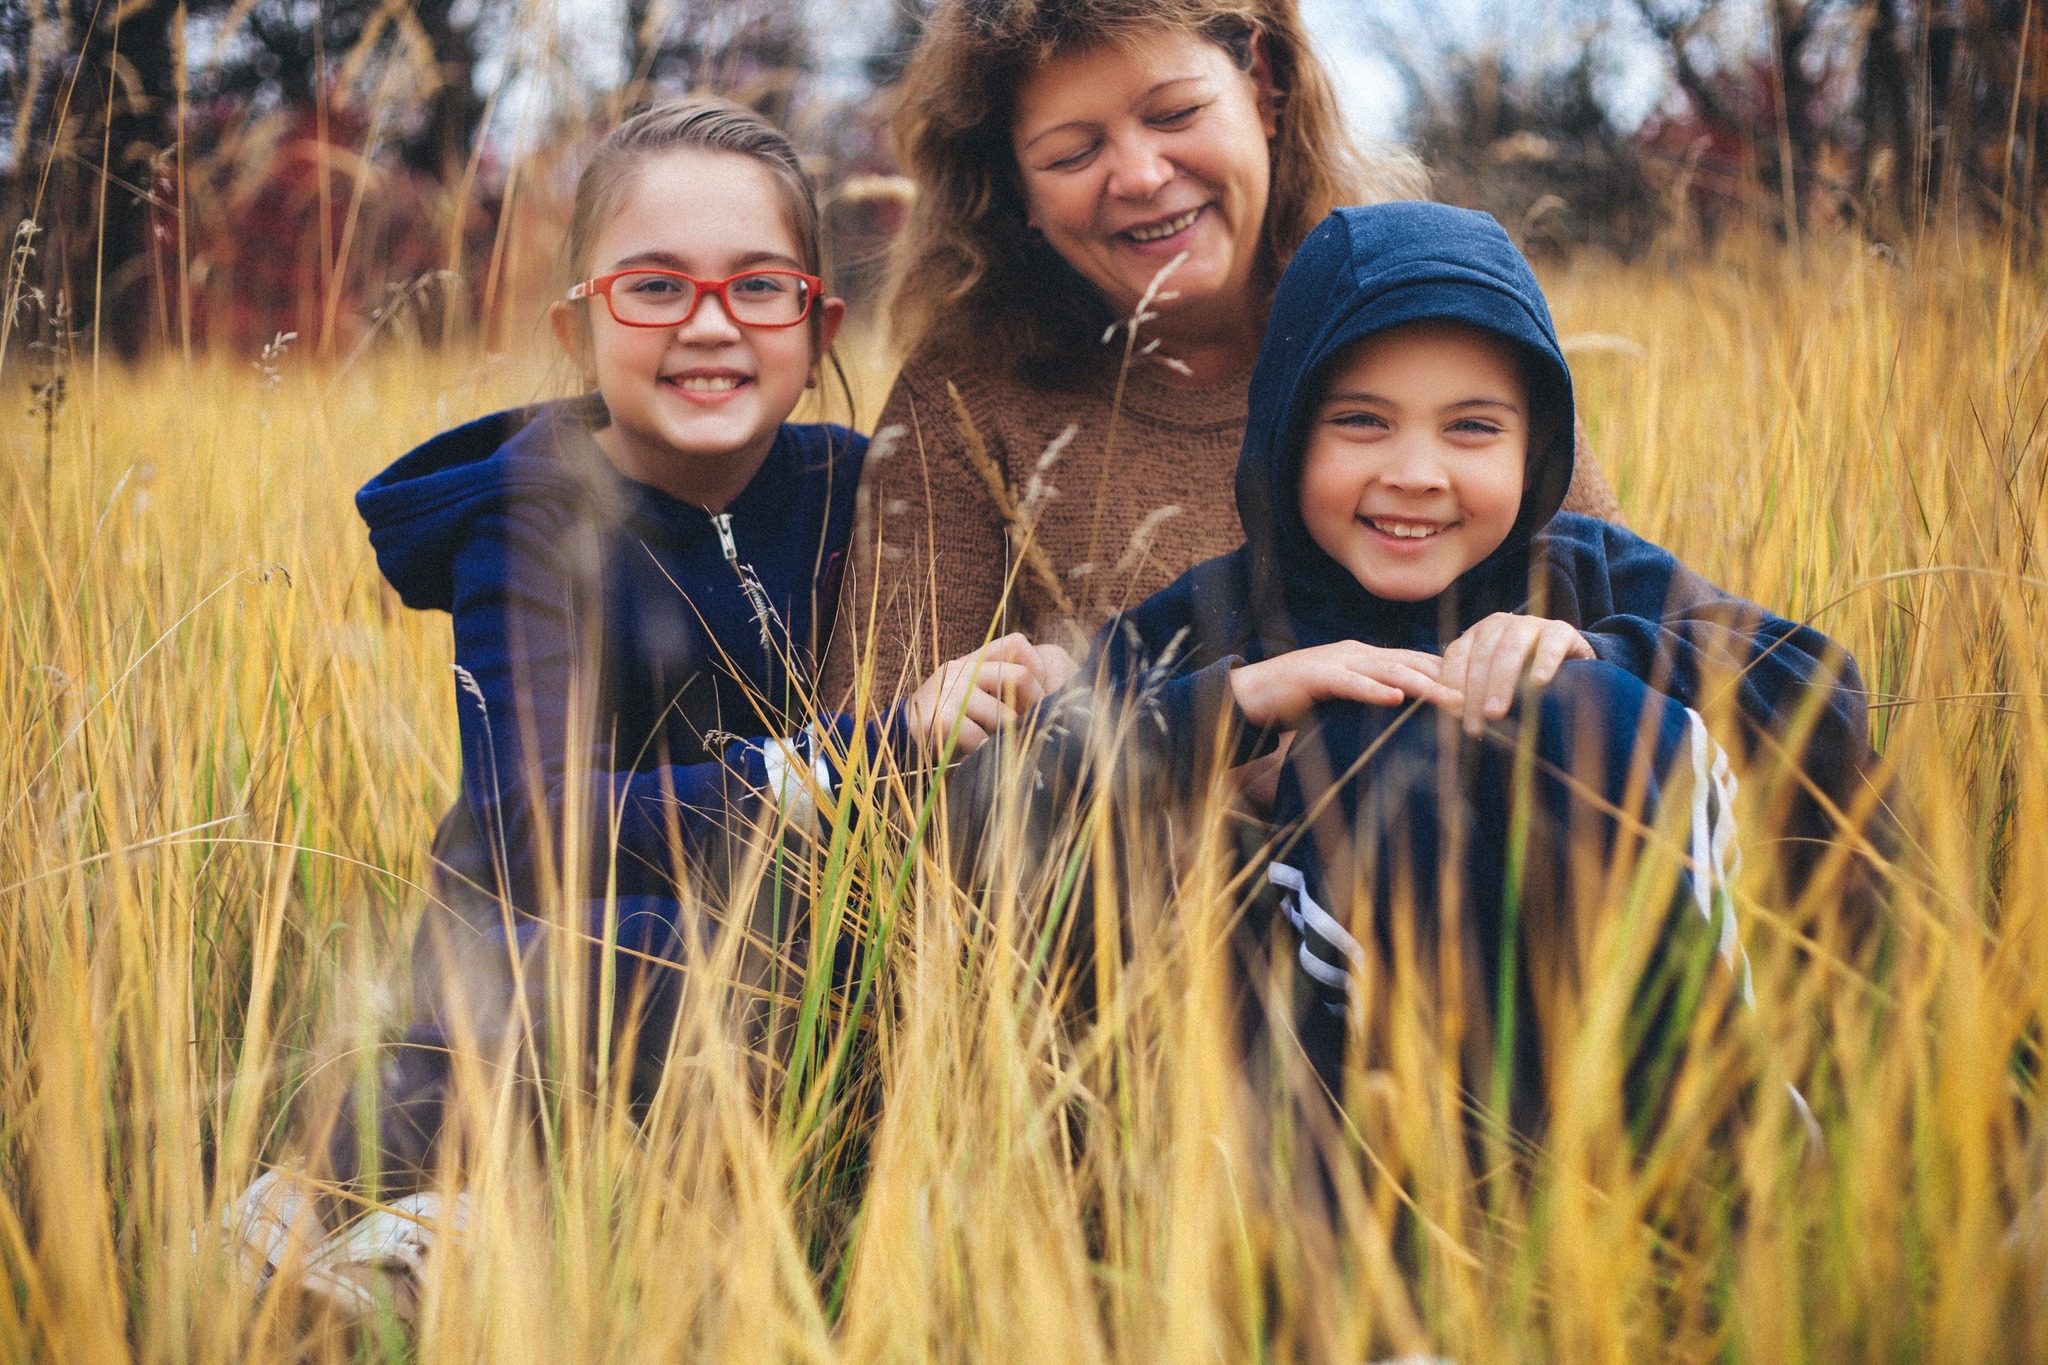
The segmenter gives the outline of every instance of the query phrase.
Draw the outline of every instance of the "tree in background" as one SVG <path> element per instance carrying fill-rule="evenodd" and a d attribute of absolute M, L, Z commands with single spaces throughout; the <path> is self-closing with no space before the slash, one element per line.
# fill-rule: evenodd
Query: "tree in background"
<path fill-rule="evenodd" d="M 147 281 L 147 263 L 176 244 L 164 241 L 158 209 L 166 192 L 176 193 L 167 128 L 178 99 L 179 10 L 171 0 L 145 0 L 125 5 L 91 5 L 82 0 L 5 0 L 0 28 L 6 38 L 8 175 L 0 195 L 9 224 L 33 220 L 35 253 L 28 278 L 44 302 L 41 313 L 44 344 L 119 311 L 121 297 Z"/>
<path fill-rule="evenodd" d="M 337 275 L 346 238 L 376 249 L 383 267 L 431 269 L 443 253 L 449 214 L 467 211 L 429 190 L 464 180 L 485 107 L 474 88 L 476 10 L 464 19 L 455 0 L 389 4 L 376 0 L 127 0 L 0 0 L 0 36 L 8 78 L 5 120 L 10 152 L 4 190 L 11 220 L 37 223 L 33 281 L 48 319 L 133 353 L 153 344 L 216 340 L 253 349 L 285 329 L 330 336 L 342 311 Z"/>
<path fill-rule="evenodd" d="M 1855 217 L 1880 234 L 1918 225 L 1941 211 L 2037 224 L 2043 188 L 2030 177 L 2035 153 L 2047 131 L 2048 7 L 2035 0 L 1763 0 L 1765 42 L 1762 54 L 1732 50 L 1714 38 L 1714 3 L 1667 9 L 1656 0 L 1631 0 L 1642 21 L 1662 47 L 1689 110 L 1675 121 L 1710 143 L 1742 147 L 1759 185 L 1780 204 L 1778 222 L 1789 232 L 1817 219 Z"/>
<path fill-rule="evenodd" d="M 1530 64 L 1518 46 L 1476 52 L 1418 47 L 1411 31 L 1384 30 L 1414 94 L 1412 132 L 1446 196 L 1493 212 L 1537 247 L 1591 244 L 1633 253 L 1652 243 L 1710 239 L 1737 220 L 1765 224 L 1791 237 L 1808 228 L 1854 224 L 1879 236 L 1911 230 L 1943 212 L 2013 224 L 2030 236 L 2037 230 L 2044 188 L 2031 170 L 2048 128 L 2048 6 L 2037 0 L 1757 0 L 1750 4 L 1625 0 L 1626 35 L 1611 6 L 1590 0 L 1576 11 L 1580 32 L 1567 60 Z M 1638 128 L 1618 127 L 1599 94 L 1597 76 L 1629 34 L 1647 41 L 1663 62 L 1673 95 Z"/>
<path fill-rule="evenodd" d="M 1436 195 L 1449 201 L 1486 210 L 1508 227 L 1529 251 L 1561 253 L 1587 244 L 1631 256 L 1645 248 L 1661 228 L 1662 207 L 1642 148 L 1630 131 L 1618 128 L 1594 89 L 1594 55 L 1589 46 L 1571 67 L 1524 76 L 1510 69 L 1497 52 L 1447 55 L 1430 81 L 1409 67 L 1404 73 L 1416 95 L 1411 137 L 1431 169 Z"/>
<path fill-rule="evenodd" d="M 714 6 L 686 0 L 627 0 L 626 57 L 629 103 L 661 95 L 714 89 L 751 107 L 779 124 L 786 124 L 797 85 L 810 68 L 810 41 L 804 8 L 784 0 L 731 0 Z"/>
<path fill-rule="evenodd" d="M 9 222 L 34 220 L 33 255 L 16 255 L 38 322 L 14 330 L 53 347 L 78 332 L 133 352 L 169 342 L 257 348 L 287 330 L 331 349 L 400 318 L 448 336 L 468 318 L 492 316 L 517 249 L 514 202 L 523 176 L 543 197 L 565 193 L 548 167 L 573 160 L 590 127 L 647 98 L 698 90 L 726 93 L 794 129 L 836 182 L 827 221 L 847 242 L 848 279 L 870 278 L 900 206 L 877 94 L 898 76 L 931 0 L 901 0 L 877 26 L 865 65 L 869 88 L 810 104 L 822 23 L 840 19 L 818 0 L 622 0 L 623 82 L 581 71 L 551 9 L 485 0 L 0 0 L 0 206 Z M 1994 221 L 2033 241 L 2045 192 L 2032 166 L 2048 128 L 2048 0 L 1565 0 L 1578 34 L 1536 61 L 1524 43 L 1461 51 L 1443 40 L 1440 14 L 1379 26 L 1415 93 L 1412 131 L 1447 198 L 1488 208 L 1539 250 L 1594 245 L 1627 254 L 1710 236 L 1734 220 L 1767 224 L 1791 236 L 1826 223 L 1884 235 L 1911 231 L 1941 212 Z M 1661 57 L 1673 95 L 1641 127 L 1618 123 L 1601 94 L 1623 20 Z M 540 123 L 515 150 L 477 76 L 489 59 Z"/>

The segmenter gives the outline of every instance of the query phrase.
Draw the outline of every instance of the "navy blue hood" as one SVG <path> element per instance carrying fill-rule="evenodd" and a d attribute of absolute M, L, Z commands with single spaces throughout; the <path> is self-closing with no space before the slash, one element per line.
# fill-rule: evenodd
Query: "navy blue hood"
<path fill-rule="evenodd" d="M 1562 507 L 1572 474 L 1574 419 L 1571 379 L 1541 290 L 1526 260 L 1496 221 L 1486 214 L 1431 203 L 1401 202 L 1335 210 L 1296 251 L 1278 286 L 1250 389 L 1247 425 L 1234 486 L 1262 616 L 1283 612 L 1292 645 L 1303 646 L 1357 635 L 1364 630 L 1424 647 L 1492 611 L 1516 609 L 1527 600 L 1530 540 Z M 1387 329 L 1422 320 L 1449 320 L 1476 326 L 1515 343 L 1529 390 L 1531 440 L 1520 515 L 1503 545 L 1434 600 L 1399 604 L 1375 597 L 1313 542 L 1300 515 L 1298 485 L 1306 428 L 1323 388 L 1323 370 L 1347 345 Z"/>
<path fill-rule="evenodd" d="M 616 517 L 622 505 L 619 479 L 605 464 L 586 434 L 605 420 L 601 404 L 587 399 L 492 414 L 452 429 L 419 446 L 367 483 L 357 494 L 357 510 L 367 524 L 379 567 L 408 607 L 422 610 L 451 609 L 454 563 L 476 518 L 511 504 L 554 508 L 562 517 L 608 510 Z"/>

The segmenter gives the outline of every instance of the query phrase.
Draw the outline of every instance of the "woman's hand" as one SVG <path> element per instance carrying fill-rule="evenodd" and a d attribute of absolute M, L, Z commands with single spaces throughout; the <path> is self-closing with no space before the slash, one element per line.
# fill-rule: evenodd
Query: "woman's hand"
<path fill-rule="evenodd" d="M 953 735 L 955 754 L 965 755 L 980 747 L 992 734 L 1067 684 L 1077 667 L 1069 653 L 1058 644 L 1034 645 L 1022 633 L 1012 633 L 941 666 L 915 691 L 907 706 L 907 718 L 916 741 L 925 749 L 938 749 Z"/>
<path fill-rule="evenodd" d="M 1475 624 L 1449 645 L 1442 658 L 1441 682 L 1461 693 L 1463 726 L 1467 734 L 1478 735 L 1487 721 L 1505 717 L 1526 669 L 1529 683 L 1540 686 L 1552 680 L 1562 662 L 1569 658 L 1590 659 L 1596 657 L 1590 643 L 1576 629 L 1563 622 L 1513 613 L 1494 613 Z"/>
<path fill-rule="evenodd" d="M 1382 648 L 1355 641 L 1341 641 L 1300 650 L 1232 670 L 1229 679 L 1239 710 L 1253 726 L 1293 725 L 1319 700 L 1348 700 L 1391 707 L 1412 696 L 1455 710 L 1465 699 L 1441 679 L 1442 659 L 1415 651 Z"/>

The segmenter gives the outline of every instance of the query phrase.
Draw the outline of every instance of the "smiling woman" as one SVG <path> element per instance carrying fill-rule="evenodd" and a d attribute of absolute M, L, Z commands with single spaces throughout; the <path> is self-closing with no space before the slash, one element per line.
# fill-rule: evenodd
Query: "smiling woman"
<path fill-rule="evenodd" d="M 1200 383 L 1226 378 L 1240 368 L 1247 346 L 1256 349 L 1260 318 L 1242 305 L 1252 294 L 1270 188 L 1267 142 L 1276 134 L 1275 95 L 1265 51 L 1254 47 L 1243 65 L 1228 50 L 1197 34 L 1168 31 L 1137 47 L 1086 49 L 1051 59 L 1018 87 L 1010 129 L 1028 225 L 1121 316 L 1131 313 L 1162 268 L 1178 257 L 1171 284 L 1182 305 L 1165 311 L 1153 332 Z"/>
<path fill-rule="evenodd" d="M 846 695 L 867 659 L 880 697 L 1007 628 L 1070 645 L 1200 561 L 1242 541 L 1232 490 L 1252 367 L 1279 275 L 1308 231 L 1335 206 L 1420 194 L 1421 170 L 1402 153 L 1362 154 L 1350 139 L 1292 0 L 940 0 L 898 89 L 893 131 L 919 196 L 892 258 L 891 327 L 909 356 L 880 420 L 903 434 L 895 449 L 880 441 L 863 474 L 868 538 L 855 545 L 823 683 L 828 703 Z M 1570 507 L 1610 517 L 1619 512 L 1589 455 Z"/>

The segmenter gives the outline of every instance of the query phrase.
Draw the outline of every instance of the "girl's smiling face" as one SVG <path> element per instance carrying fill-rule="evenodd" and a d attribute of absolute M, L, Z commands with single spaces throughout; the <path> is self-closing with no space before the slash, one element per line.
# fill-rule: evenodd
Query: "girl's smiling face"
<path fill-rule="evenodd" d="M 1455 323 L 1421 322 L 1391 329 L 1354 344 L 1336 359 L 1306 439 L 1299 485 L 1302 518 L 1314 542 L 1380 599 L 1417 602 L 1435 596 L 1503 544 L 1520 513 L 1530 421 L 1525 386 L 1509 346 L 1487 332 Z"/>
<path fill-rule="evenodd" d="M 556 304 L 550 315 L 559 340 L 582 364 L 607 406 L 611 424 L 593 434 L 598 446 L 623 473 L 711 511 L 721 510 L 759 470 L 780 425 L 795 407 L 844 314 L 838 299 L 819 300 L 815 346 L 811 323 L 777 329 L 741 327 L 716 298 L 705 297 L 687 322 L 675 327 L 631 327 L 616 322 L 602 299 Z M 784 190 L 766 166 L 743 154 L 681 147 L 647 156 L 636 166 L 616 210 L 598 231 L 582 270 L 592 277 L 635 266 L 681 271 L 702 279 L 720 279 L 748 269 L 809 270 L 782 207 Z"/>

